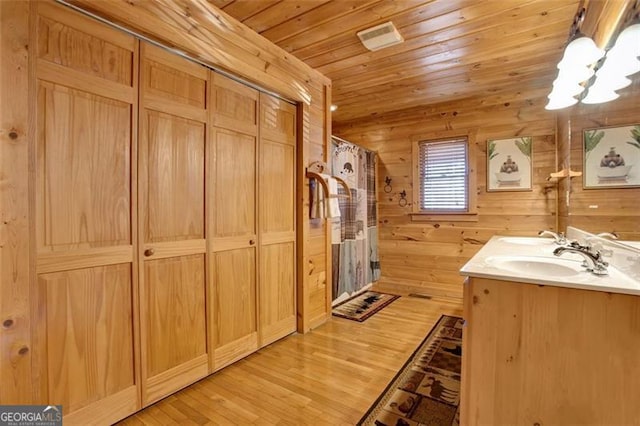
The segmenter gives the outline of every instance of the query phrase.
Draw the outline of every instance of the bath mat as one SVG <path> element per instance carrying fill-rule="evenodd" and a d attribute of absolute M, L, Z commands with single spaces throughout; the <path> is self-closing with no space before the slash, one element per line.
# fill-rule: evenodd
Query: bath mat
<path fill-rule="evenodd" d="M 442 426 L 459 426 L 459 418 L 463 318 L 443 315 L 424 340 L 357 425 L 419 425 Z"/>
<path fill-rule="evenodd" d="M 401 296 L 397 295 L 371 291 L 367 291 L 335 306 L 332 310 L 332 315 L 339 317 L 361 322 L 375 314 Z"/>

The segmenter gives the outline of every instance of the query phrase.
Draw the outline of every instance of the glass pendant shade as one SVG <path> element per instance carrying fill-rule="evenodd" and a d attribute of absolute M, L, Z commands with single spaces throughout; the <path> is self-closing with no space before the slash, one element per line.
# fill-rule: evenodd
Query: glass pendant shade
<path fill-rule="evenodd" d="M 558 65 L 558 69 L 571 68 L 578 65 L 587 66 L 594 63 L 604 56 L 605 52 L 597 47 L 595 43 L 591 38 L 584 36 L 579 36 L 571 41 L 566 48 L 562 59 Z"/>
<path fill-rule="evenodd" d="M 586 97 L 582 99 L 581 103 L 590 104 L 596 104 L 608 102 L 616 99 L 620 96 L 616 92 L 612 90 L 608 90 L 607 88 L 602 86 L 594 85 L 589 90 Z"/>
<path fill-rule="evenodd" d="M 575 98 L 570 96 L 559 96 L 557 97 L 550 98 L 548 103 L 545 107 L 546 110 L 553 110 L 565 108 L 574 105 L 579 101 Z"/>
<path fill-rule="evenodd" d="M 616 70 L 616 73 L 624 76 L 628 76 L 637 73 L 640 69 L 640 61 L 635 56 L 631 56 L 620 50 L 614 51 L 613 50 L 607 55 L 603 69 L 605 66 L 609 69 Z"/>
<path fill-rule="evenodd" d="M 596 73 L 596 81 L 598 86 L 613 91 L 621 89 L 629 86 L 632 82 L 631 80 L 622 75 L 613 68 L 609 66 L 608 68 L 605 62 L 605 66 Z"/>
<path fill-rule="evenodd" d="M 622 76 L 612 77 L 601 76 L 597 78 L 604 80 L 601 84 L 603 88 L 605 88 L 608 90 L 614 91 L 622 89 L 628 87 L 633 82 L 627 78 Z"/>
<path fill-rule="evenodd" d="M 585 88 L 579 84 L 579 83 L 572 79 L 560 76 L 553 82 L 553 86 L 551 94 L 547 97 L 551 98 L 560 96 L 564 95 L 572 97 L 577 95 L 583 92 Z"/>
<path fill-rule="evenodd" d="M 633 24 L 624 29 L 618 36 L 615 45 L 607 52 L 604 62 L 600 61 L 606 52 L 598 48 L 592 39 L 579 33 L 572 39 L 566 47 L 562 59 L 557 66 L 559 72 L 551 92 L 548 96 L 549 102 L 544 108 L 548 110 L 562 109 L 577 103 L 576 97 L 584 96 L 580 101 L 586 104 L 595 104 L 608 102 L 616 99 L 620 96 L 616 91 L 631 85 L 632 80 L 627 77 L 640 71 L 640 22 L 636 19 Z M 589 89 L 584 97 L 585 88 Z M 595 73 L 595 79 L 591 79 Z"/>
<path fill-rule="evenodd" d="M 578 65 L 574 66 L 566 66 L 560 70 L 558 77 L 564 79 L 573 81 L 579 83 L 587 80 L 591 78 L 594 74 L 594 70 L 583 65 Z"/>
<path fill-rule="evenodd" d="M 580 83 L 589 79 L 594 75 L 594 70 L 585 66 L 580 65 L 580 66 L 571 67 L 567 67 L 560 70 L 558 75 L 557 80 L 566 80 L 571 81 L 576 83 Z"/>
<path fill-rule="evenodd" d="M 614 46 L 611 50 L 611 52 L 615 52 L 620 51 L 629 56 L 640 56 L 640 22 L 626 27 L 619 35 Z"/>

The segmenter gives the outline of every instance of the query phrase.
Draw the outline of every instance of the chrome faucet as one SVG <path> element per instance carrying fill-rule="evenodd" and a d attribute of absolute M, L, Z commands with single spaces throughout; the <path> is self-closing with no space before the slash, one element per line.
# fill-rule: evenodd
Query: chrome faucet
<path fill-rule="evenodd" d="M 613 256 L 613 249 L 606 249 L 602 242 L 601 238 L 598 233 L 598 235 L 590 237 L 585 238 L 585 242 L 589 248 L 593 251 L 599 252 L 603 257 L 609 257 Z"/>
<path fill-rule="evenodd" d="M 548 235 L 554 238 L 555 243 L 561 245 L 563 245 L 567 243 L 567 239 L 566 238 L 562 232 L 558 233 L 551 231 L 547 230 L 543 230 L 538 232 L 538 236 L 542 237 L 543 236 Z"/>
<path fill-rule="evenodd" d="M 608 263 L 602 259 L 602 257 L 599 251 L 592 251 L 591 246 L 584 246 L 574 242 L 567 246 L 559 247 L 554 250 L 553 254 L 556 256 L 560 256 L 564 253 L 570 252 L 571 253 L 576 253 L 580 255 L 584 258 L 583 266 L 587 269 L 585 270 L 596 275 L 607 275 L 608 273 L 607 269 Z"/>
<path fill-rule="evenodd" d="M 616 240 L 618 239 L 618 235 L 614 232 L 611 233 L 607 232 L 602 232 L 604 233 L 599 233 L 595 235 L 598 237 L 612 240 Z"/>

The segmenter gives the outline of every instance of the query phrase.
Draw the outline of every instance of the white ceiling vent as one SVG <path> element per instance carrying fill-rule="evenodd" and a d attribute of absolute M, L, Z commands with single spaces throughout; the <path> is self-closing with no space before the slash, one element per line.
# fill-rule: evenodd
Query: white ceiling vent
<path fill-rule="evenodd" d="M 366 48 L 372 51 L 375 51 L 387 47 L 401 43 L 405 40 L 403 38 L 400 34 L 391 21 L 390 21 L 371 28 L 357 32 L 357 34 Z"/>

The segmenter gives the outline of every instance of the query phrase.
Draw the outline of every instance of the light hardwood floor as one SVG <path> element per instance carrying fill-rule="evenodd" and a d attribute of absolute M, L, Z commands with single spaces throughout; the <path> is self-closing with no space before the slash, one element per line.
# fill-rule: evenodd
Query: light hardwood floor
<path fill-rule="evenodd" d="M 269 346 L 124 420 L 123 425 L 211 424 L 354 425 L 381 393 L 442 314 L 462 316 L 462 303 L 460 299 L 442 298 L 425 299 L 403 296 L 363 323 L 336 318 L 305 335 L 293 334 Z"/>

